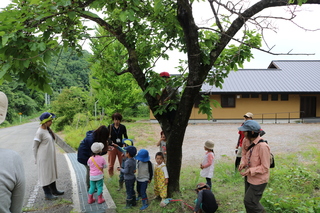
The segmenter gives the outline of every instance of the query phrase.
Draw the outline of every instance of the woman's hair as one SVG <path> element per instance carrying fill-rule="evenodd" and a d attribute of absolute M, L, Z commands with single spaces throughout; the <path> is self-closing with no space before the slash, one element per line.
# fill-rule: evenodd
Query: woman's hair
<path fill-rule="evenodd" d="M 164 154 L 161 152 L 157 152 L 155 156 L 155 159 L 157 156 L 161 156 L 164 160 Z"/>
<path fill-rule="evenodd" d="M 104 144 L 104 149 L 102 150 L 107 150 L 108 146 L 107 140 L 109 135 L 109 133 L 108 129 L 105 125 L 101 125 L 99 128 L 94 131 L 94 141 L 96 142 L 100 142 Z"/>
<path fill-rule="evenodd" d="M 114 113 L 112 116 L 112 120 L 116 120 L 114 119 L 121 121 L 122 121 L 122 115 L 119 113 Z"/>
<path fill-rule="evenodd" d="M 247 131 L 247 136 L 249 139 L 253 138 L 257 138 L 259 136 L 259 132 L 256 132 L 252 133 L 252 131 Z"/>
<path fill-rule="evenodd" d="M 53 138 L 55 141 L 55 135 L 49 126 L 48 128 L 47 126 L 47 130 L 48 130 L 50 134 Z"/>

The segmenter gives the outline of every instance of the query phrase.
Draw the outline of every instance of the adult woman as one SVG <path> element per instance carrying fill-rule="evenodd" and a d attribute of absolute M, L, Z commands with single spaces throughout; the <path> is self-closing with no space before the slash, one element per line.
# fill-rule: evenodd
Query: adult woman
<path fill-rule="evenodd" d="M 108 147 L 107 141 L 109 133 L 108 129 L 105 125 L 101 125 L 98 129 L 94 130 L 91 130 L 86 133 L 86 137 L 82 140 L 78 148 L 78 152 L 77 157 L 78 162 L 86 166 L 87 172 L 86 177 L 86 181 L 88 189 L 89 189 L 90 185 L 90 173 L 89 175 L 90 170 L 89 166 L 87 164 L 88 159 L 90 158 L 92 154 L 91 147 L 94 142 L 100 142 L 104 144 L 104 148 L 102 151 L 101 155 L 103 155 L 107 153 Z"/>
<path fill-rule="evenodd" d="M 253 120 L 246 120 L 242 126 L 238 128 L 240 131 L 244 131 L 245 137 L 243 141 L 243 144 L 241 164 L 239 166 L 239 170 L 241 175 L 245 177 L 245 194 L 244 201 L 245 207 L 247 212 L 264 212 L 264 207 L 260 204 L 260 200 L 267 185 L 269 179 L 270 157 L 270 149 L 267 143 L 260 143 L 263 139 L 260 137 L 261 127 L 257 122 Z"/>
<path fill-rule="evenodd" d="M 111 133 L 111 138 L 112 142 L 116 144 L 120 147 L 124 146 L 123 145 L 122 141 L 123 137 L 128 139 L 127 132 L 125 125 L 120 124 L 120 123 L 122 120 L 122 115 L 119 113 L 115 113 L 112 115 L 112 119 L 114 123 L 110 125 L 109 126 L 108 128 Z M 115 148 L 108 151 L 108 170 L 109 176 L 113 176 L 114 174 L 114 162 L 115 164 L 116 157 L 118 157 L 119 165 L 120 167 L 122 160 L 122 152 Z M 111 132 L 110 130 L 111 127 Z"/>
<path fill-rule="evenodd" d="M 34 140 L 33 150 L 36 164 L 37 164 L 38 173 L 38 177 L 40 184 L 43 188 L 45 195 L 45 199 L 50 200 L 57 199 L 57 195 L 63 195 L 65 192 L 57 190 L 56 185 L 56 179 L 58 178 L 57 169 L 57 164 L 55 146 L 55 136 L 53 132 L 50 128 L 52 121 L 55 117 L 54 113 L 44 112 L 40 117 L 40 122 L 41 126 L 37 130 Z"/>

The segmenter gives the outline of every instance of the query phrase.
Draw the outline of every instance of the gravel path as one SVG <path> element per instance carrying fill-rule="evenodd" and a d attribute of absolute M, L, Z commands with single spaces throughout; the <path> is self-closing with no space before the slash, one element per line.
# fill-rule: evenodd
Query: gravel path
<path fill-rule="evenodd" d="M 186 131 L 183 146 L 183 166 L 199 165 L 201 163 L 204 153 L 203 145 L 205 141 L 209 139 L 214 141 L 215 145 L 214 149 L 216 160 L 220 160 L 222 156 L 227 156 L 234 160 L 235 156 L 234 151 L 238 137 L 238 128 L 241 124 L 238 123 L 234 124 L 189 124 Z M 266 132 L 263 138 L 268 141 L 271 148 L 271 152 L 277 155 L 283 153 L 294 152 L 298 151 L 309 143 L 312 143 L 320 148 L 320 123 L 308 124 L 299 124 L 293 123 L 291 124 L 261 124 L 262 129 Z M 150 146 L 145 148 L 149 150 L 152 162 L 155 154 L 160 148 L 156 146 Z M 154 125 L 155 132 L 159 135 L 160 129 L 159 125 Z"/>

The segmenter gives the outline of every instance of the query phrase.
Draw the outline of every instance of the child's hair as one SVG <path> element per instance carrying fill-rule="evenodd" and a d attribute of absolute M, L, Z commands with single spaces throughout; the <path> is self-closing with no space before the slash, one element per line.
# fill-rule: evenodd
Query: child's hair
<path fill-rule="evenodd" d="M 161 156 L 164 160 L 164 154 L 161 152 L 157 152 L 155 156 L 155 159 L 157 156 Z"/>

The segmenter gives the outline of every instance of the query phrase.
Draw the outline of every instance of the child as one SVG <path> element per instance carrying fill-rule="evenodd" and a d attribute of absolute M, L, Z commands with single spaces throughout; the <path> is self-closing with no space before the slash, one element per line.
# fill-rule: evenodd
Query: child
<path fill-rule="evenodd" d="M 156 145 L 159 146 L 160 146 L 160 152 L 162 152 L 164 156 L 165 161 L 165 163 L 167 158 L 166 145 L 166 137 L 163 131 L 160 132 L 161 137 L 159 141 L 158 141 Z"/>
<path fill-rule="evenodd" d="M 198 183 L 195 190 L 197 193 L 197 198 L 195 201 L 196 205 L 194 211 L 194 213 L 201 213 L 202 211 L 206 212 L 215 213 L 218 208 L 218 206 L 214 195 L 210 190 L 209 186 L 207 184 L 203 183 Z"/>
<path fill-rule="evenodd" d="M 210 188 L 210 190 L 212 186 L 211 181 L 212 176 L 213 178 L 214 164 L 214 151 L 213 153 L 214 143 L 211 141 L 209 140 L 205 142 L 204 147 L 206 153 L 202 162 L 200 165 L 201 170 L 202 169 L 200 173 L 201 177 L 205 177 L 206 179 L 206 183 Z"/>
<path fill-rule="evenodd" d="M 166 166 L 164 162 L 164 156 L 162 152 L 157 152 L 155 156 L 156 164 L 155 163 L 154 180 L 154 189 L 155 197 L 156 199 L 159 195 L 162 199 L 163 202 L 167 195 L 167 187 L 169 175 L 168 174 Z"/>
<path fill-rule="evenodd" d="M 150 157 L 148 151 L 145 149 L 140 149 L 135 159 L 138 160 L 137 165 L 138 172 L 137 179 L 137 189 L 138 195 L 137 199 L 138 201 L 141 196 L 142 200 L 142 206 L 139 210 L 145 210 L 148 206 L 148 198 L 146 192 L 148 185 L 151 181 L 152 180 L 153 172 L 152 164 L 150 161 Z"/>
<path fill-rule="evenodd" d="M 127 159 L 125 155 L 126 151 L 125 151 L 124 147 L 131 146 L 133 146 L 134 145 L 133 140 L 129 139 L 126 139 L 126 138 L 122 140 L 123 146 L 123 147 L 118 146 L 117 144 L 113 144 L 114 147 L 118 149 L 118 150 L 122 152 L 122 159 L 121 168 L 124 168 L 124 163 L 126 159 Z M 122 172 L 120 172 L 119 179 L 119 188 L 116 190 L 119 191 L 123 188 L 124 179 L 124 176 Z"/>
<path fill-rule="evenodd" d="M 123 173 L 125 182 L 127 196 L 126 201 L 126 207 L 124 208 L 131 208 L 131 206 L 135 206 L 136 204 L 136 198 L 135 194 L 134 187 L 135 180 L 136 178 L 134 173 L 136 172 L 136 162 L 134 158 L 137 152 L 136 148 L 133 146 L 128 146 L 124 148 L 126 151 L 126 157 L 127 159 L 124 164 L 124 168 L 122 168 L 118 167 L 117 170 Z"/>
<path fill-rule="evenodd" d="M 101 156 L 99 155 L 102 151 L 104 147 L 103 143 L 95 142 L 94 142 L 91 147 L 92 152 L 93 156 L 88 159 L 87 163 L 90 168 L 90 185 L 88 199 L 88 204 L 91 204 L 95 202 L 95 198 L 94 200 L 93 195 L 97 187 L 98 201 L 99 205 L 100 204 L 106 201 L 104 199 L 102 196 L 103 186 L 103 179 L 104 175 L 103 172 L 103 168 L 106 168 L 107 166 L 105 159 Z"/>

